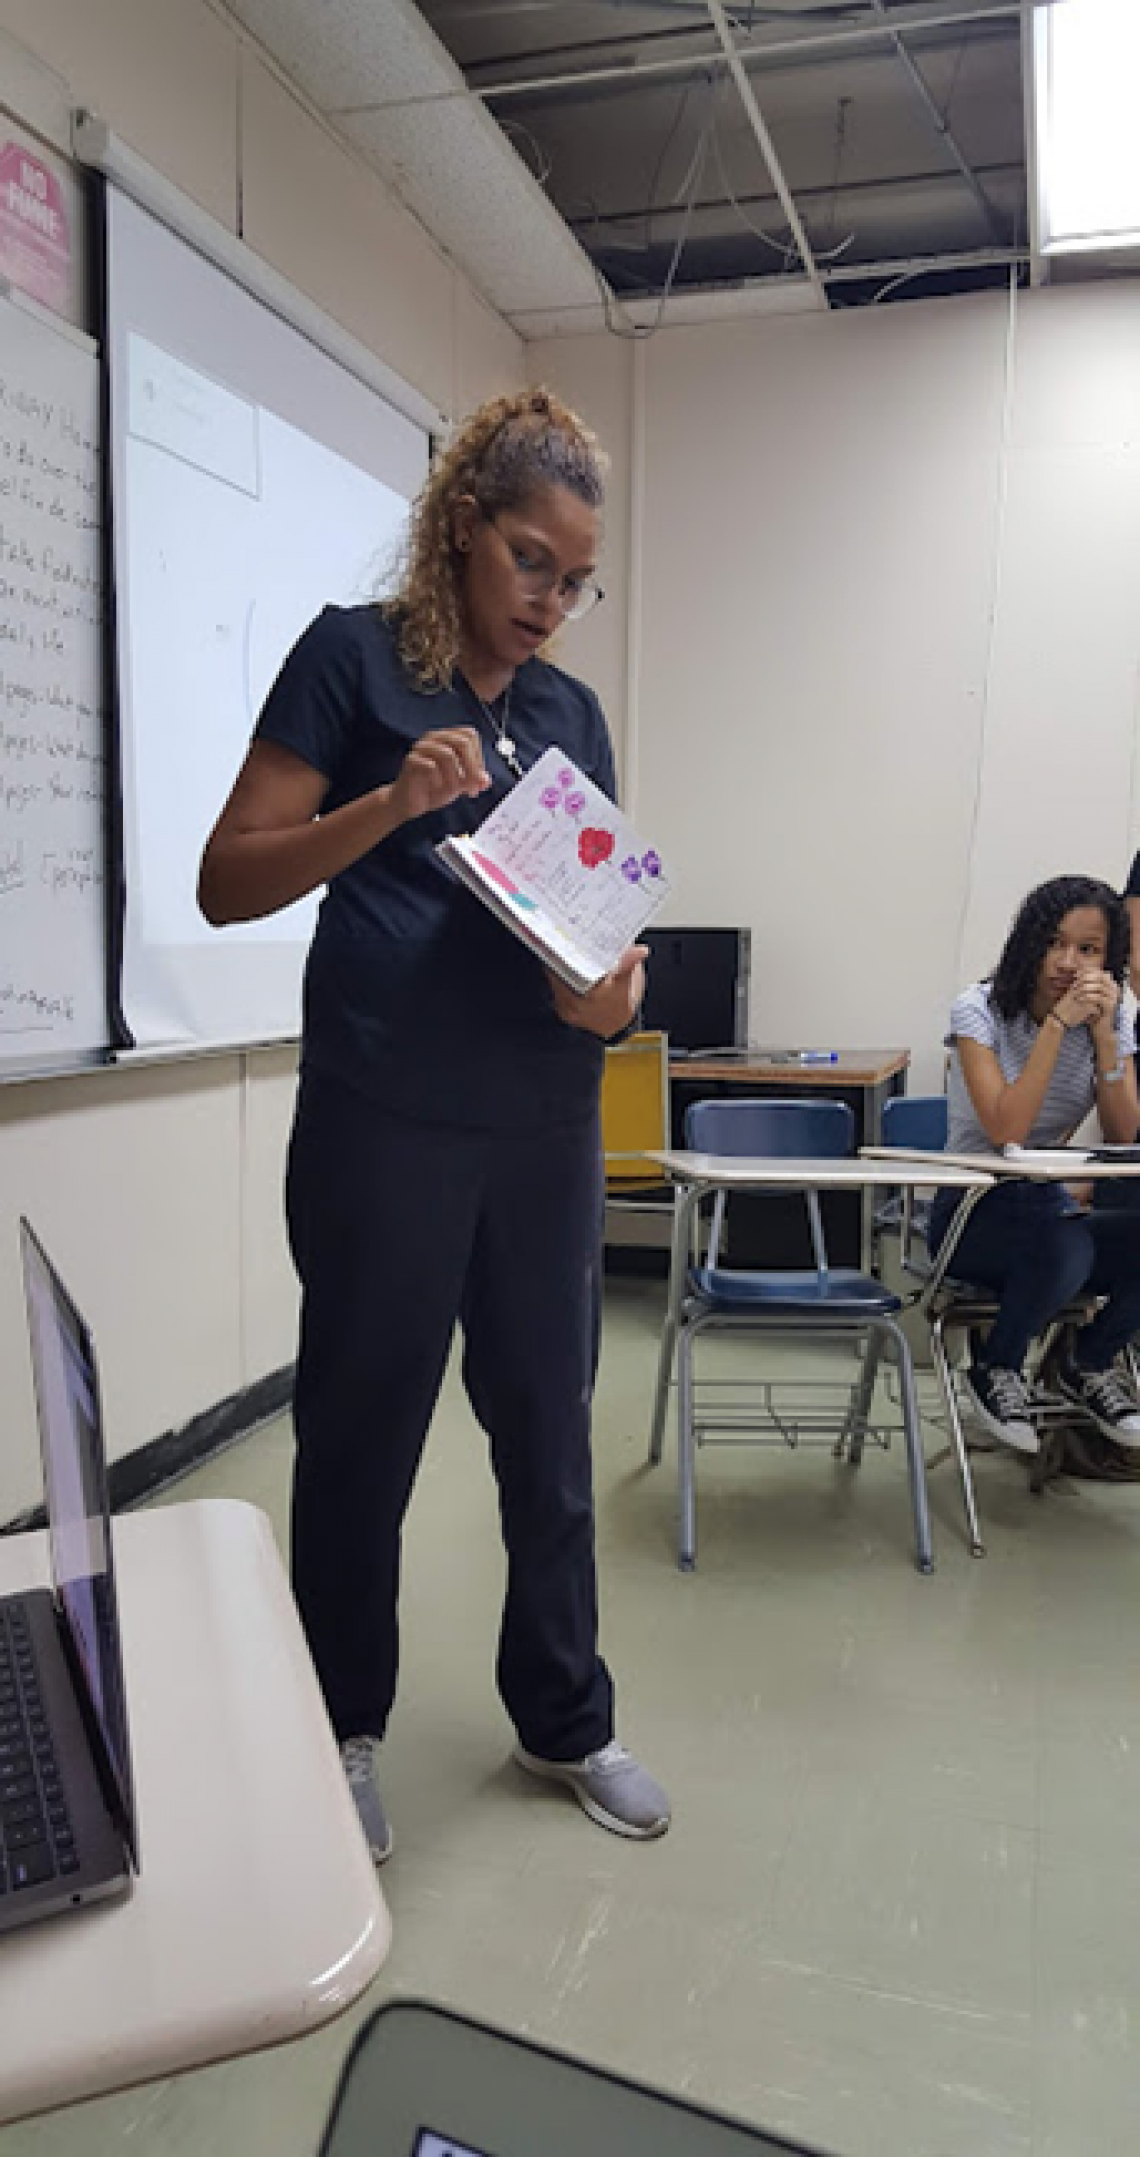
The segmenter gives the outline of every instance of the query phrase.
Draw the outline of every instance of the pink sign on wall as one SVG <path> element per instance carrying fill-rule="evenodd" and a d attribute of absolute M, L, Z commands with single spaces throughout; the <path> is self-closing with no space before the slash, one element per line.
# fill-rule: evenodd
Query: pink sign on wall
<path fill-rule="evenodd" d="M 71 247 L 68 217 L 59 180 L 40 159 L 16 142 L 8 141 L 0 150 L 0 269 L 14 285 L 49 308 L 62 311 L 67 305 L 70 281 Z"/>

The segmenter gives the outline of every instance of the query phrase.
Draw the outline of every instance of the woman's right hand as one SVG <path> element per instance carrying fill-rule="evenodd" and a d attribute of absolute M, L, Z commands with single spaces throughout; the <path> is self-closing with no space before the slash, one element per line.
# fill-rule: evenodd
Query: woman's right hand
<path fill-rule="evenodd" d="M 402 824 L 447 806 L 461 797 L 477 797 L 490 786 L 479 736 L 474 728 L 458 727 L 427 732 L 411 746 L 395 780 L 387 791 L 394 824 Z"/>
<path fill-rule="evenodd" d="M 198 887 L 201 910 L 213 925 L 264 917 L 318 889 L 385 840 L 403 823 L 449 804 L 461 796 L 479 796 L 490 784 L 475 729 L 461 727 L 424 734 L 409 750 L 395 779 L 325 814 L 328 779 L 299 756 L 271 742 L 255 739 L 204 852 Z"/>
<path fill-rule="evenodd" d="M 1113 1018 L 1119 998 L 1119 988 L 1109 975 L 1099 969 L 1092 968 L 1080 975 L 1075 983 L 1053 1006 L 1053 1013 L 1067 1029 L 1087 1025 L 1094 1027 Z"/>

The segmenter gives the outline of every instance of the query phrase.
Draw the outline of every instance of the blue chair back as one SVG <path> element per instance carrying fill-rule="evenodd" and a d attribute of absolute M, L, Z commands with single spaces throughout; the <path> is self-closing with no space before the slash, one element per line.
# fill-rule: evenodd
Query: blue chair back
<path fill-rule="evenodd" d="M 948 1104 L 945 1095 L 931 1096 L 896 1096 L 885 1104 L 882 1115 L 882 1142 L 884 1146 L 916 1149 L 921 1152 L 945 1150 L 948 1130 Z"/>
<path fill-rule="evenodd" d="M 720 1156 L 788 1158 L 840 1158 L 852 1155 L 854 1143 L 854 1115 L 848 1104 L 833 1100 L 710 1099 L 693 1103 L 686 1112 L 684 1122 L 685 1146 L 691 1150 Z"/>

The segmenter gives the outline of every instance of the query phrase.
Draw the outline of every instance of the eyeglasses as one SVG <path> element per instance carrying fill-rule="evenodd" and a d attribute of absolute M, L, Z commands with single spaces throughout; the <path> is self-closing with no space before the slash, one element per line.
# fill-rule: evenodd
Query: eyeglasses
<path fill-rule="evenodd" d="M 492 526 L 509 551 L 520 588 L 531 598 L 546 599 L 552 595 L 566 620 L 579 620 L 604 598 L 603 588 L 592 578 L 583 578 L 569 574 L 560 576 L 556 569 L 510 540 L 502 530 L 493 514 L 483 511 L 485 521 Z"/>

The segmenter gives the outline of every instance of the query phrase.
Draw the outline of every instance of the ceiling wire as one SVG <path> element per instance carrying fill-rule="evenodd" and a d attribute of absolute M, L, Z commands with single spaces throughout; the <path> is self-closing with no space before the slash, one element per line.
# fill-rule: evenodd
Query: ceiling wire
<path fill-rule="evenodd" d="M 656 204 L 657 189 L 667 157 L 678 134 L 696 83 L 690 80 L 684 87 L 671 123 L 658 152 L 647 192 L 646 207 L 643 218 L 644 236 L 644 247 L 647 254 L 651 251 L 653 220 Z"/>
<path fill-rule="evenodd" d="M 970 33 L 968 27 L 960 42 L 955 60 L 949 88 L 941 110 L 943 124 L 948 126 L 951 111 L 966 51 L 970 42 Z"/>
<path fill-rule="evenodd" d="M 837 98 L 836 109 L 834 151 L 831 190 L 830 228 L 833 243 L 838 219 L 838 202 L 841 171 L 847 139 L 847 123 L 849 110 L 853 101 L 850 96 L 841 95 Z"/>
<path fill-rule="evenodd" d="M 641 341 L 655 334 L 661 327 L 667 302 L 673 287 L 690 228 L 699 193 L 713 130 L 713 106 L 711 100 L 690 163 L 678 195 L 687 187 L 681 225 L 658 299 L 656 312 L 651 322 L 646 324 L 635 323 L 626 315 L 620 298 L 596 263 L 591 265 L 602 296 L 606 330 L 611 334 L 630 340 Z M 618 318 L 618 310 L 626 317 L 623 321 Z"/>
<path fill-rule="evenodd" d="M 966 51 L 970 41 L 970 31 L 966 29 L 958 47 L 948 91 L 940 109 L 943 128 L 949 129 L 949 119 Z M 872 295 L 870 304 L 877 304 L 904 285 L 936 273 L 937 265 L 931 264 L 920 270 L 908 271 L 888 280 Z"/>
<path fill-rule="evenodd" d="M 727 172 L 720 132 L 714 112 L 713 121 L 713 152 L 720 180 L 726 196 L 743 224 L 760 240 L 788 264 L 800 261 L 800 250 L 795 244 L 780 239 L 760 226 L 748 213 L 734 191 Z M 816 260 L 828 262 L 838 259 L 854 242 L 857 233 L 853 230 L 828 250 L 814 250 Z"/>
<path fill-rule="evenodd" d="M 872 295 L 869 304 L 876 304 L 904 285 L 920 279 L 945 273 L 947 266 L 943 260 L 935 258 L 922 265 L 908 270 L 888 280 Z M 1010 274 L 1014 275 L 1018 284 L 1022 282 L 1023 263 L 1009 264 Z"/>
<path fill-rule="evenodd" d="M 524 139 L 534 155 L 534 165 L 529 168 L 540 186 L 545 187 L 553 169 L 553 161 L 543 149 L 533 130 L 524 122 L 517 119 L 503 118 L 498 123 L 504 133 L 509 137 L 517 134 Z"/>

